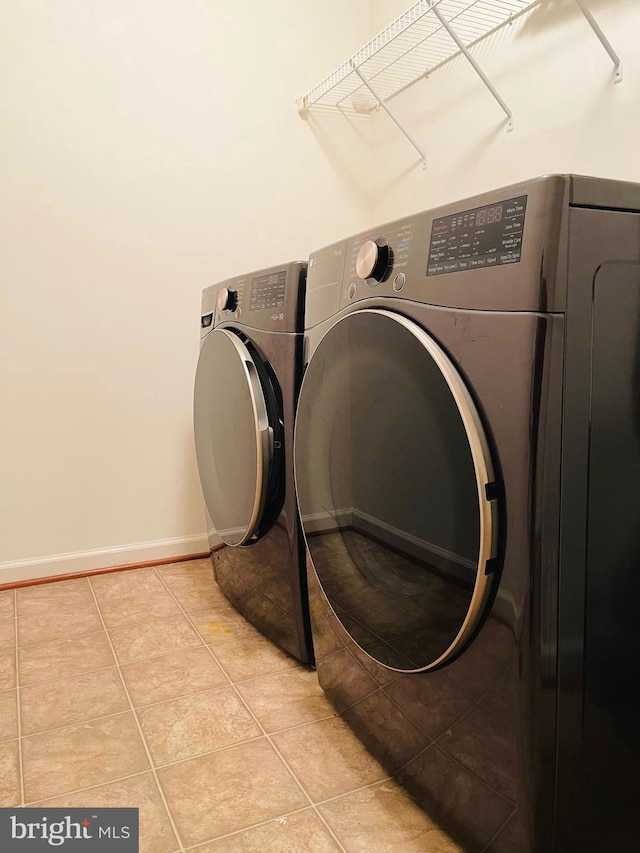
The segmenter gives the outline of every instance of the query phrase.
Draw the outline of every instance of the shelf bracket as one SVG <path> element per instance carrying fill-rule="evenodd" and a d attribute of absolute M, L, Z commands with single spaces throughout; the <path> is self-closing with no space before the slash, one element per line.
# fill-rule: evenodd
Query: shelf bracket
<path fill-rule="evenodd" d="M 502 109 L 507 117 L 507 132 L 513 131 L 514 126 L 513 113 L 475 60 L 449 23 L 440 12 L 436 6 L 432 6 L 431 10 L 438 19 L 445 30 L 482 80 Z"/>
<path fill-rule="evenodd" d="M 582 12 L 584 16 L 610 57 L 614 65 L 614 83 L 619 83 L 623 78 L 622 62 L 593 16 L 585 4 L 583 0 L 574 0 Z"/>
<path fill-rule="evenodd" d="M 424 152 L 414 139 L 390 109 L 384 101 L 376 92 L 368 80 L 363 75 L 354 62 L 350 60 L 351 67 L 362 83 L 375 99 L 380 106 L 388 115 L 411 144 L 420 155 L 423 163 L 423 169 L 427 169 L 426 160 L 426 156 Z"/>

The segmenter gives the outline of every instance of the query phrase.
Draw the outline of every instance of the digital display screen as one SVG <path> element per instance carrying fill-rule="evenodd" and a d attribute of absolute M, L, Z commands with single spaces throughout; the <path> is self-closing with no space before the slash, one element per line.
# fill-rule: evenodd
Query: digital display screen
<path fill-rule="evenodd" d="M 480 209 L 477 213 L 475 222 L 476 226 L 479 226 L 501 221 L 503 212 L 503 205 L 499 205 L 493 207 Z"/>
<path fill-rule="evenodd" d="M 526 195 L 489 205 L 434 219 L 432 225 L 426 276 L 431 276 L 520 262 L 521 257 L 527 199 Z"/>

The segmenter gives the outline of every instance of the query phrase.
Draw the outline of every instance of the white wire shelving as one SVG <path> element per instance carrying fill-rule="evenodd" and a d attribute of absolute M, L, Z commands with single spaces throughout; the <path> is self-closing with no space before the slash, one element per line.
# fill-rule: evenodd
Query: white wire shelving
<path fill-rule="evenodd" d="M 415 3 L 305 95 L 297 99 L 298 111 L 304 115 L 310 110 L 337 109 L 359 113 L 368 113 L 382 108 L 425 160 L 424 152 L 398 119 L 389 104 L 394 97 L 420 79 L 457 56 L 464 55 L 506 115 L 507 130 L 513 130 L 512 112 L 475 59 L 470 49 L 480 40 L 539 3 L 541 0 L 420 0 Z M 620 60 L 583 0 L 574 0 L 614 63 L 614 83 L 622 80 L 622 66 Z"/>

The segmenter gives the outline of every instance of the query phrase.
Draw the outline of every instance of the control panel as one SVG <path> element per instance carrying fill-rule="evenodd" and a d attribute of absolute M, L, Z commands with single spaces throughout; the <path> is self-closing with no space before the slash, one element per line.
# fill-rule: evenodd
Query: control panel
<path fill-rule="evenodd" d="M 527 201 L 527 195 L 522 195 L 514 198 L 434 219 L 432 223 L 426 274 L 431 276 L 514 263 L 521 261 L 523 235 Z"/>
<path fill-rule="evenodd" d="M 285 303 L 285 295 L 287 276 L 287 270 L 280 271 L 255 277 L 251 279 L 250 288 L 250 295 L 249 310 L 252 311 L 283 307 Z"/>
<path fill-rule="evenodd" d="M 268 331 L 296 332 L 302 330 L 302 309 L 306 276 L 306 264 L 302 262 L 292 262 L 284 266 L 270 268 L 229 279 L 207 288 L 203 291 L 201 321 L 202 335 L 206 335 L 212 326 L 228 322 L 234 322 L 253 328 Z"/>
<path fill-rule="evenodd" d="M 400 300 L 453 308 L 485 310 L 563 311 L 565 295 L 563 275 L 570 176 L 549 175 L 392 221 L 316 251 L 310 258 L 310 287 L 306 304 L 306 327 L 310 328 L 333 314 L 369 301 L 371 305 L 394 305 L 401 311 Z"/>

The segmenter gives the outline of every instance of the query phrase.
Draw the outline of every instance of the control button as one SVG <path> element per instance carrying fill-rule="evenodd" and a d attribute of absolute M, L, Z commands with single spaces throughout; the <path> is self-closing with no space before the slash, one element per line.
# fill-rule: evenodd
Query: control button
<path fill-rule="evenodd" d="M 217 300 L 217 304 L 220 311 L 226 310 L 233 311 L 235 310 L 238 304 L 238 295 L 237 291 L 230 290 L 223 286 L 218 293 Z"/>
<path fill-rule="evenodd" d="M 406 276 L 402 271 L 395 276 L 393 283 L 393 290 L 396 292 L 400 292 L 404 287 L 406 283 Z"/>
<path fill-rule="evenodd" d="M 382 239 L 365 241 L 360 248 L 356 260 L 356 271 L 359 277 L 372 285 L 376 284 L 382 281 L 386 274 L 389 268 L 391 259 L 391 250 L 386 240 Z"/>
<path fill-rule="evenodd" d="M 347 295 L 349 299 L 353 299 L 356 293 L 356 284 L 352 282 L 351 281 L 348 288 Z"/>

